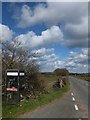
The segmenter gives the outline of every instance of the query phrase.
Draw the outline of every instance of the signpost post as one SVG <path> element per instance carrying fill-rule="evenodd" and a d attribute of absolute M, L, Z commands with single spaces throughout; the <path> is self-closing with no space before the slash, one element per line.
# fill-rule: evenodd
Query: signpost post
<path fill-rule="evenodd" d="M 13 104 L 19 104 L 20 102 L 20 75 L 23 76 L 24 76 L 24 72 L 19 73 L 21 72 L 17 69 L 8 69 L 6 72 L 6 103 Z"/>

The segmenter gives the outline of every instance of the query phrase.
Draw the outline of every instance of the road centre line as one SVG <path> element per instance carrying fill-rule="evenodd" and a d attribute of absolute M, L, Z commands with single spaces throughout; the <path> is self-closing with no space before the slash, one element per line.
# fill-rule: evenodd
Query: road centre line
<path fill-rule="evenodd" d="M 76 111 L 80 110 L 79 109 L 77 105 L 75 104 L 74 106 Z"/>
<path fill-rule="evenodd" d="M 77 105 L 75 104 L 74 106 L 76 111 L 80 110 L 79 109 Z M 72 91 L 71 93 L 72 97 L 73 95 L 72 100 L 75 101 L 74 95 Z"/>
<path fill-rule="evenodd" d="M 71 93 L 72 96 L 75 94 Z"/>
<path fill-rule="evenodd" d="M 76 98 L 72 97 L 72 100 L 75 101 L 75 99 Z"/>

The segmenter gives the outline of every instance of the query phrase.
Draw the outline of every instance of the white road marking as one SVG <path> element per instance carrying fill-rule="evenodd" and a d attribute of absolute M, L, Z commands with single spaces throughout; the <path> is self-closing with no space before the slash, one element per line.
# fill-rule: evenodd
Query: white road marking
<path fill-rule="evenodd" d="M 75 94 L 71 93 L 72 96 Z"/>
<path fill-rule="evenodd" d="M 74 105 L 75 109 L 75 110 L 79 110 L 78 106 L 76 104 Z"/>
<path fill-rule="evenodd" d="M 75 99 L 76 98 L 72 97 L 72 100 L 75 101 Z"/>

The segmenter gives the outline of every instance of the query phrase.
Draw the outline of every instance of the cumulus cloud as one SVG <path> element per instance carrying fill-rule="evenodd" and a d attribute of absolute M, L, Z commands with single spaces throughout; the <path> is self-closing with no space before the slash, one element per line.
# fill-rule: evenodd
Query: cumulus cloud
<path fill-rule="evenodd" d="M 23 47 L 27 47 L 32 49 L 33 50 L 32 53 L 35 53 L 35 55 L 32 59 L 36 60 L 38 64 L 42 66 L 42 70 L 45 71 L 52 71 L 57 68 L 66 68 L 72 72 L 80 72 L 78 71 L 84 72 L 82 71 L 87 72 L 88 68 L 88 49 L 83 48 L 86 47 L 87 47 L 88 41 L 87 36 L 88 38 L 88 3 L 62 3 L 51 2 L 47 3 L 40 3 L 33 7 L 33 10 L 30 6 L 23 4 L 23 6 L 21 8 L 20 13 L 14 15 L 14 19 L 16 18 L 18 25 L 18 27 L 23 28 L 33 26 L 39 23 L 43 23 L 46 25 L 48 25 L 48 29 L 44 30 L 46 31 L 41 31 L 41 34 L 39 35 L 32 31 L 28 31 L 26 34 L 22 34 L 18 35 L 15 39 L 16 39 L 20 42 Z M 70 48 L 83 47 L 80 52 L 75 52 L 73 51 L 69 53 L 69 57 L 63 60 L 55 54 L 54 49 L 55 48 L 44 48 L 38 49 L 39 48 L 44 46 L 45 47 L 45 45 L 54 44 L 63 44 L 69 47 Z M 8 26 L 0 24 L 0 32 L 0 36 L 2 40 L 11 40 L 13 37 L 13 32 Z M 37 49 L 36 50 L 34 50 L 33 49 Z M 2 30 L 2 34 L 1 32 Z"/>
<path fill-rule="evenodd" d="M 42 48 L 40 49 L 34 50 L 33 49 L 32 54 L 34 54 L 38 57 L 39 55 L 40 57 L 45 55 L 46 54 L 51 53 L 49 52 L 54 52 L 54 48 L 46 48 L 48 49 L 44 48 Z"/>
<path fill-rule="evenodd" d="M 82 72 L 87 72 L 88 70 L 88 49 L 83 48 L 80 52 L 75 52 L 71 51 L 69 57 L 63 60 L 60 59 L 54 52 L 54 48 L 42 48 L 40 49 L 32 50 L 32 53 L 35 53 L 35 55 L 32 59 L 36 60 L 39 65 L 41 65 L 42 70 L 45 71 L 52 71 L 59 67 L 60 68 L 66 68 L 71 71 L 76 72 L 80 70 Z M 30 48 L 30 47 L 34 48 L 39 46 L 40 45 L 42 46 L 48 43 L 56 43 L 56 42 L 61 44 L 62 43 L 66 41 L 63 38 L 63 34 L 59 27 L 57 26 L 52 26 L 51 28 L 44 31 L 43 30 L 40 36 L 38 36 L 33 32 L 32 31 L 27 33 L 28 34 L 23 34 L 16 37 L 16 39 L 18 39 L 22 44 L 22 45 Z M 1 33 L 0 32 L 0 37 L 4 40 L 8 40 L 12 39 L 13 35 L 13 31 L 12 30 L 11 31 L 9 27 L 4 25 L 0 25 L 1 29 L 3 28 L 2 32 L 3 30 L 3 37 Z M 62 52 L 61 50 L 60 52 Z"/>
<path fill-rule="evenodd" d="M 44 31 L 42 31 L 41 35 L 37 36 L 39 35 L 37 35 L 32 31 L 31 31 L 26 34 L 22 34 L 16 37 L 16 39 L 22 43 L 22 45 L 31 48 L 29 47 L 33 48 L 38 46 L 47 44 L 52 43 L 59 43 L 63 42 L 63 34 L 61 30 L 58 26 L 52 26 L 51 28 Z"/>
<path fill-rule="evenodd" d="M 66 24 L 65 29 L 67 34 L 70 38 L 74 38 L 78 39 L 76 38 L 84 39 L 88 37 L 88 19 L 87 18 L 83 18 L 80 24 L 73 24 L 69 23 L 71 24 Z"/>
<path fill-rule="evenodd" d="M 70 48 L 81 47 L 87 47 L 88 41 L 88 4 L 87 2 L 83 3 L 79 2 L 80 3 L 76 2 L 63 3 L 61 2 L 48 2 L 45 4 L 46 3 L 41 3 L 37 4 L 32 10 L 32 7 L 29 6 L 24 4 L 21 8 L 20 13 L 14 15 L 14 19 L 16 18 L 18 26 L 18 27 L 23 28 L 33 26 L 39 23 L 44 23 L 50 27 L 51 26 L 58 26 L 59 23 L 61 25 L 61 29 L 64 35 L 64 38 L 65 40 L 63 44 L 64 44 Z M 42 41 L 42 37 L 40 36 L 39 36 L 35 38 L 39 39 L 40 43 L 39 42 L 36 44 L 39 44 L 44 41 Z M 45 32 L 42 32 L 42 36 L 45 35 L 45 38 L 48 31 Z M 36 43 L 37 39 L 35 42 Z"/>
<path fill-rule="evenodd" d="M 88 49 L 84 48 L 83 50 L 82 48 L 80 52 L 76 52 L 72 51 L 69 53 L 69 57 L 67 57 L 67 58 L 63 60 L 59 57 L 57 56 L 59 55 L 56 55 L 53 48 L 47 49 L 49 48 L 43 48 L 35 50 L 34 49 L 33 53 L 37 53 L 37 55 L 32 58 L 37 61 L 37 65 L 38 63 L 41 67 L 42 71 L 53 71 L 58 68 L 65 68 L 69 70 L 71 72 L 88 72 Z M 61 50 L 60 52 L 62 52 Z"/>
<path fill-rule="evenodd" d="M 88 46 L 88 38 L 82 39 L 84 38 L 80 39 L 76 39 L 72 38 L 74 39 L 70 38 L 68 39 L 67 40 L 66 38 L 65 43 L 62 44 L 66 45 L 66 46 L 71 49 L 74 48 L 87 48 Z"/>
<path fill-rule="evenodd" d="M 25 27 L 31 26 L 41 22 L 43 22 L 47 24 L 49 24 L 53 25 L 51 24 L 64 23 L 62 22 L 67 23 L 80 23 L 82 18 L 86 16 L 88 16 L 88 3 L 75 3 L 71 2 L 67 3 L 48 2 L 47 4 L 47 8 L 45 4 L 39 4 L 33 9 L 35 10 L 30 9 L 32 8 L 27 5 L 23 5 L 21 9 L 20 15 L 17 17 L 19 18 L 18 21 L 18 27 L 24 28 Z M 73 13 L 74 11 L 74 15 Z"/>
<path fill-rule="evenodd" d="M 78 72 L 76 71 L 81 72 L 88 72 L 88 49 L 86 48 L 83 49 L 82 48 L 80 52 L 75 52 L 71 51 L 69 56 L 65 61 L 65 67 L 69 68 L 71 71 Z"/>
<path fill-rule="evenodd" d="M 0 37 L 1 41 L 10 40 L 13 38 L 14 33 L 8 26 L 0 24 Z"/>
<path fill-rule="evenodd" d="M 80 52 L 74 52 L 72 50 L 69 54 L 69 57 L 64 60 L 65 61 L 60 61 L 60 63 L 62 63 L 60 64 L 58 64 L 56 65 L 61 67 L 61 65 L 62 64 L 63 67 L 67 68 L 70 72 L 88 72 L 88 49 L 86 48 L 83 49 L 82 48 Z"/>
<path fill-rule="evenodd" d="M 87 47 L 88 45 L 88 19 L 87 18 L 83 18 L 81 23 L 79 24 L 66 24 L 65 27 L 65 31 L 64 31 L 66 36 L 65 36 L 67 40 L 66 41 L 66 45 L 72 48 L 79 47 Z"/>
<path fill-rule="evenodd" d="M 54 53 L 54 48 L 43 48 L 35 50 L 34 50 L 31 52 L 36 54 L 32 59 L 36 60 L 37 64 L 41 66 L 41 70 L 44 71 L 53 71 L 56 67 L 57 69 L 57 62 L 59 61 L 59 57 Z"/>

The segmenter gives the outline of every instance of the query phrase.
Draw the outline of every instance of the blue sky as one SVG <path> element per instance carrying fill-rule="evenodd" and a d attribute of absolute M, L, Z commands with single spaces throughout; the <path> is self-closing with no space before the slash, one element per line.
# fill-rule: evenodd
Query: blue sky
<path fill-rule="evenodd" d="M 21 42 L 23 47 L 26 47 L 32 51 L 30 52 L 35 52 L 41 55 L 41 58 L 33 58 L 37 60 L 37 64 L 41 65 L 41 71 L 45 71 L 46 72 L 55 70 L 57 68 L 66 68 L 71 72 L 87 72 L 88 68 L 87 60 L 88 58 L 88 3 L 82 3 L 84 2 L 76 3 L 58 3 L 46 2 L 48 3 L 42 2 L 9 2 L 7 3 L 3 2 L 2 5 L 2 23 L 0 24 L 0 28 L 2 28 L 2 35 L 0 32 L 0 38 L 1 36 L 2 40 L 7 40 L 16 39 Z"/>

